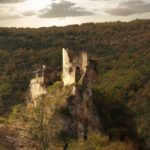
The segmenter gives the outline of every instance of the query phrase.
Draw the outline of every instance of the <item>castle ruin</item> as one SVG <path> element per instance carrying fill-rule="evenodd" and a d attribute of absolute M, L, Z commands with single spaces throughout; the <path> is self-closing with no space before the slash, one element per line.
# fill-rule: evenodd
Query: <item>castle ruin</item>
<path fill-rule="evenodd" d="M 88 131 L 93 128 L 94 130 L 98 127 L 92 126 L 98 123 L 95 123 L 99 121 L 95 118 L 93 105 L 92 98 L 92 85 L 95 80 L 96 82 L 97 73 L 95 60 L 91 59 L 86 52 L 75 53 L 69 50 L 70 49 L 64 49 L 63 47 L 62 52 L 62 77 L 63 87 L 62 91 L 68 90 L 67 86 L 68 88 L 69 86 L 70 92 L 65 98 L 64 104 L 62 107 L 68 108 L 67 109 L 71 117 L 65 118 L 65 120 L 63 120 L 64 124 L 64 126 L 62 123 L 62 129 L 63 133 L 67 132 L 66 134 L 71 138 L 75 137 L 78 138 L 84 138 L 84 140 L 87 136 Z M 51 77 L 45 74 L 48 74 L 44 65 L 42 68 L 37 70 L 35 73 L 35 78 L 32 79 L 30 83 L 30 91 L 31 99 L 35 105 L 36 107 L 38 100 L 38 98 L 43 95 L 48 93 L 46 89 L 48 82 Z M 56 123 L 54 124 L 58 124 L 57 122 L 58 118 L 55 119 Z"/>
<path fill-rule="evenodd" d="M 92 88 L 91 90 L 92 83 L 96 78 L 96 68 L 93 60 L 88 56 L 87 52 L 83 51 L 79 53 L 75 53 L 71 51 L 68 49 L 63 48 L 62 51 L 62 79 L 64 87 L 69 86 L 73 86 L 73 92 L 75 96 L 77 89 L 77 87 L 80 85 L 84 86 L 87 90 L 90 97 L 92 94 Z M 45 66 L 43 66 L 39 68 L 34 72 L 35 76 L 30 82 L 30 92 L 31 100 L 35 101 L 35 99 L 36 99 L 42 95 L 47 94 L 47 90 L 46 89 L 47 85 L 50 85 L 50 80 L 55 81 L 58 79 L 57 75 L 58 71 L 55 69 L 47 71 L 47 67 Z"/>

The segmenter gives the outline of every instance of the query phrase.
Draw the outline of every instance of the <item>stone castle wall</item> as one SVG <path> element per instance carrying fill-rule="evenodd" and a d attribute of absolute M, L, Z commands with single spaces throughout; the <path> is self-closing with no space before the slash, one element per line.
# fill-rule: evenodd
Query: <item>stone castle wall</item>
<path fill-rule="evenodd" d="M 35 106 L 37 102 L 37 98 L 42 95 L 46 94 L 47 92 L 45 85 L 45 81 L 44 77 L 45 79 L 44 74 L 45 66 L 43 66 L 42 70 L 37 69 L 37 71 L 35 71 L 35 76 L 32 80 L 31 78 L 30 85 L 30 95 L 31 101 L 32 101 Z"/>
<path fill-rule="evenodd" d="M 33 78 L 30 83 L 30 94 L 31 98 L 33 101 L 36 106 L 36 99 L 40 96 L 47 93 L 46 88 L 44 86 L 44 78 L 42 77 L 35 77 L 37 78 Z"/>
<path fill-rule="evenodd" d="M 69 86 L 75 84 L 77 81 L 78 80 L 85 74 L 87 66 L 88 66 L 88 59 L 87 52 L 81 52 L 80 55 L 78 55 L 70 56 L 70 53 L 68 49 L 64 49 L 64 47 L 62 52 L 63 54 L 63 80 L 64 86 Z"/>

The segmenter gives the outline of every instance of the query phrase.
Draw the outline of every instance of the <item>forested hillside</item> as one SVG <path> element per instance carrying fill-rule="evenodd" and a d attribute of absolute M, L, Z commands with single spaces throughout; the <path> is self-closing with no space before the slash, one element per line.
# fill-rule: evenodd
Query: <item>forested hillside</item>
<path fill-rule="evenodd" d="M 150 133 L 149 129 L 150 125 L 150 55 L 150 20 L 136 20 L 128 23 L 119 22 L 109 23 L 91 23 L 79 25 L 72 25 L 64 27 L 54 27 L 34 29 L 30 28 L 0 28 L 0 113 L 1 117 L 0 122 L 3 122 L 3 117 L 7 116 L 14 106 L 25 103 L 26 94 L 27 94 L 29 86 L 29 82 L 33 75 L 33 71 L 37 68 L 38 65 L 45 64 L 52 68 L 56 68 L 61 66 L 61 50 L 63 47 L 73 49 L 71 50 L 78 51 L 85 50 L 98 59 L 98 64 L 99 76 L 97 81 L 93 88 L 100 93 L 102 99 L 116 100 L 120 100 L 126 103 L 129 107 L 133 114 L 139 135 L 150 149 Z M 118 108 L 114 115 L 118 115 L 122 111 Z M 112 108 L 103 102 L 104 106 L 109 108 L 111 114 Z M 108 114 L 106 110 L 102 113 Z M 95 102 L 100 105 L 102 103 Z M 119 105 L 115 105 L 115 107 L 119 107 Z M 106 118 L 111 119 L 107 115 Z M 113 121 L 112 119 L 108 124 Z"/>

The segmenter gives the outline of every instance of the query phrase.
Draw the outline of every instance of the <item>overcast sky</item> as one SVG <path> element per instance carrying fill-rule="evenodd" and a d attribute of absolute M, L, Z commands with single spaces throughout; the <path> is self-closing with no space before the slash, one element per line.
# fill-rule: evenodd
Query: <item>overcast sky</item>
<path fill-rule="evenodd" d="M 0 27 L 36 27 L 51 26 L 55 25 L 58 26 L 62 26 L 72 24 L 79 24 L 87 22 L 94 22 L 117 21 L 129 21 L 135 19 L 150 19 L 150 0 L 0 0 Z"/>

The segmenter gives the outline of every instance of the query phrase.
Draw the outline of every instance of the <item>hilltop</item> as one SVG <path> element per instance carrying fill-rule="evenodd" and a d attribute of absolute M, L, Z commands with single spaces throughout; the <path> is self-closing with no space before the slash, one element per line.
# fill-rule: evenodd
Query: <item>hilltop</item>
<path fill-rule="evenodd" d="M 1 117 L 0 122 L 4 123 L 6 118 L 10 118 L 11 115 L 15 108 L 25 104 L 26 93 L 28 93 L 30 79 L 33 78 L 33 72 L 39 65 L 43 64 L 50 67 L 54 70 L 61 70 L 62 65 L 61 52 L 62 47 L 66 47 L 75 51 L 79 51 L 86 50 L 91 56 L 96 55 L 98 59 L 98 66 L 97 66 L 99 73 L 97 81 L 93 87 L 95 94 L 99 97 L 95 103 L 103 107 L 99 113 L 100 116 L 106 115 L 104 120 L 104 130 L 111 135 L 113 132 L 106 129 L 117 127 L 115 129 L 120 129 L 121 123 L 123 121 L 128 122 L 128 119 L 120 118 L 116 118 L 117 126 L 113 124 L 113 120 L 111 117 L 115 118 L 119 114 L 120 114 L 124 104 L 120 106 L 120 101 L 126 104 L 131 111 L 134 117 L 140 138 L 144 141 L 149 148 L 150 146 L 149 136 L 150 114 L 149 109 L 150 101 L 150 75 L 150 20 L 137 20 L 127 23 L 122 22 L 106 23 L 93 23 L 78 25 L 74 25 L 63 27 L 54 27 L 34 29 L 30 28 L 0 28 L 0 104 L 0 111 Z M 106 103 L 110 101 L 110 104 Z"/>

